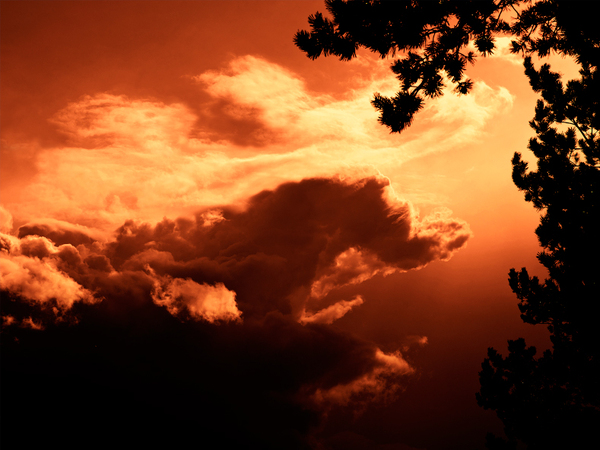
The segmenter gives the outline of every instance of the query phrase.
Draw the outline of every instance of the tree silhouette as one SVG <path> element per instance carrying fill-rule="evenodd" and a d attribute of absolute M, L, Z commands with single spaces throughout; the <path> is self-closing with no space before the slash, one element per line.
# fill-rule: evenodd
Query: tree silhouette
<path fill-rule="evenodd" d="M 554 350 L 547 351 L 538 359 L 534 358 L 536 348 L 526 348 L 524 340 L 509 341 L 509 355 L 505 360 L 491 348 L 480 375 L 481 389 L 476 399 L 481 406 L 495 410 L 504 422 L 507 434 L 512 440 L 519 439 L 531 448 L 555 448 L 559 446 L 583 446 L 592 437 L 600 420 L 600 373 L 595 308 L 600 298 L 598 283 L 598 262 L 594 257 L 600 250 L 597 235 L 600 223 L 598 212 L 599 201 L 600 155 L 597 134 L 599 119 L 596 115 L 600 98 L 596 62 L 581 56 L 581 79 L 569 81 L 564 87 L 559 75 L 546 64 L 536 71 L 529 57 L 525 59 L 525 72 L 534 91 L 541 93 L 531 125 L 537 136 L 531 139 L 528 147 L 537 158 L 537 170 L 530 171 L 518 152 L 513 158 L 513 180 L 516 185 L 542 214 L 536 233 L 543 249 L 538 255 L 538 260 L 548 271 L 549 277 L 542 283 L 535 277 L 530 277 L 526 269 L 510 271 L 509 282 L 518 299 L 522 320 L 527 323 L 548 325 Z M 565 131 L 558 128 L 561 124 L 569 126 Z"/>
<path fill-rule="evenodd" d="M 515 448 L 519 440 L 531 449 L 581 446 L 593 437 L 600 420 L 600 384 L 599 341 L 596 330 L 596 311 L 600 296 L 598 284 L 600 244 L 599 183 L 600 174 L 599 119 L 600 86 L 597 69 L 600 58 L 600 29 L 588 2 L 551 0 L 529 1 L 518 0 L 446 1 L 363 1 L 325 0 L 326 7 L 332 19 L 317 13 L 309 17 L 310 31 L 297 31 L 295 44 L 311 58 L 333 55 L 343 60 L 351 60 L 360 46 L 384 56 L 395 57 L 391 68 L 401 84 L 394 98 L 375 94 L 371 104 L 380 112 L 379 121 L 393 132 L 400 132 L 409 126 L 426 99 L 442 95 L 444 74 L 458 94 L 467 94 L 473 84 L 464 74 L 467 63 L 475 63 L 477 57 L 494 53 L 496 35 L 505 34 L 513 36 L 511 52 L 525 55 L 525 73 L 534 91 L 540 94 L 531 125 L 536 134 L 527 146 L 537 158 L 537 168 L 531 171 L 518 152 L 513 157 L 513 181 L 542 216 L 536 231 L 542 250 L 538 255 L 539 262 L 548 269 L 548 278 L 543 282 L 529 275 L 526 269 L 509 271 L 509 284 L 519 300 L 522 321 L 533 324 L 546 324 L 551 334 L 552 348 L 536 359 L 535 347 L 527 347 L 524 340 L 509 341 L 507 358 L 490 348 L 480 373 L 479 406 L 495 411 L 503 422 L 508 441 L 488 434 L 487 445 L 490 449 Z M 552 52 L 571 57 L 580 65 L 580 78 L 563 83 L 560 76 L 545 63 L 539 70 L 534 67 L 531 56 L 545 57 Z M 474 42 L 476 52 L 467 50 L 469 42 Z"/>

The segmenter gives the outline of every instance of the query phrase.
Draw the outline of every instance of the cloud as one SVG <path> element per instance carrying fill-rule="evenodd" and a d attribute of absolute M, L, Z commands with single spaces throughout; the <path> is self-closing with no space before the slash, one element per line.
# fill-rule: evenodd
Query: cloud
<path fill-rule="evenodd" d="M 127 277 L 134 276 L 142 290 L 132 296 L 141 299 L 150 298 L 176 316 L 183 315 L 210 322 L 235 321 L 242 317 L 263 317 L 273 311 L 291 315 L 303 323 L 331 323 L 363 300 L 332 303 L 328 298 L 330 293 L 348 285 L 357 285 L 380 273 L 384 275 L 420 268 L 433 261 L 449 259 L 453 253 L 465 245 L 471 234 L 467 223 L 451 217 L 449 210 L 438 211 L 424 218 L 419 217 L 410 204 L 397 198 L 386 178 L 372 177 L 356 181 L 337 179 L 315 178 L 282 185 L 272 191 L 263 191 L 247 200 L 245 210 L 231 205 L 199 211 L 194 219 L 180 218 L 174 221 L 166 219 L 155 225 L 127 220 L 117 231 L 113 239 L 107 242 L 97 241 L 89 229 L 57 221 L 30 223 L 18 228 L 18 237 L 6 236 L 8 247 L 16 249 L 6 263 L 5 288 L 31 296 L 34 284 L 24 274 L 44 271 L 49 274 L 43 279 L 62 280 L 65 284 L 63 305 L 70 307 L 75 299 L 93 292 L 100 298 L 113 298 Z M 36 298 L 59 295 L 57 289 L 45 289 L 41 285 Z"/>
<path fill-rule="evenodd" d="M 428 339 L 426 336 L 410 335 L 404 339 L 404 344 L 402 348 L 402 350 L 406 352 L 407 351 L 413 346 L 417 345 L 418 346 L 424 346 L 428 344 Z"/>
<path fill-rule="evenodd" d="M 322 102 L 319 98 L 313 98 L 306 92 L 303 80 L 289 70 L 267 61 L 253 56 L 245 56 L 231 61 L 226 71 L 209 71 L 192 78 L 202 84 L 206 85 L 208 92 L 216 98 L 224 98 L 231 101 L 233 105 L 225 111 L 231 115 L 239 117 L 247 114 L 252 115 L 259 114 L 261 118 L 270 128 L 285 129 L 298 120 L 306 110 L 312 110 L 319 107 Z"/>
<path fill-rule="evenodd" d="M 111 146 L 142 147 L 137 155 L 164 155 L 164 144 L 170 148 L 185 143 L 187 134 L 195 119 L 184 105 L 178 104 L 166 105 L 157 101 L 137 99 L 128 99 L 124 97 L 104 94 L 93 96 L 84 96 L 79 101 L 71 103 L 55 115 L 51 120 L 63 133 L 68 135 L 74 145 L 80 145 L 84 148 L 101 148 Z"/>
<path fill-rule="evenodd" d="M 393 382 L 394 378 L 412 373 L 415 370 L 404 360 L 399 352 L 387 354 L 378 349 L 375 351 L 375 359 L 376 363 L 372 369 L 360 377 L 345 384 L 340 384 L 328 389 L 318 389 L 313 395 L 313 400 L 320 404 L 334 403 L 340 405 L 346 405 L 355 398 L 365 394 L 371 397 L 383 397 L 392 398 L 399 385 Z"/>
<path fill-rule="evenodd" d="M 394 268 L 388 266 L 375 254 L 352 247 L 336 256 L 334 263 L 316 280 L 312 283 L 311 290 L 311 297 L 318 299 L 325 297 L 331 290 L 344 286 L 352 284 L 358 284 L 371 278 L 378 273 L 382 272 L 386 275 L 395 272 Z"/>
<path fill-rule="evenodd" d="M 195 318 L 203 319 L 211 323 L 222 321 L 236 321 L 240 319 L 242 313 L 238 310 L 235 300 L 235 293 L 227 289 L 222 283 L 212 286 L 205 284 L 199 284 L 188 278 L 183 279 L 166 276 L 158 277 L 150 267 L 146 265 L 146 268 L 154 278 L 154 287 L 151 295 L 155 303 L 166 308 L 172 315 L 177 316 L 185 309 Z"/>
<path fill-rule="evenodd" d="M 28 317 L 22 321 L 22 326 L 26 328 L 30 328 L 34 330 L 43 330 L 44 326 L 40 323 L 36 323 L 31 317 Z"/>
<path fill-rule="evenodd" d="M 410 204 L 396 197 L 387 178 L 372 177 L 359 180 L 315 178 L 281 185 L 275 190 L 262 192 L 246 200 L 245 209 L 230 204 L 199 211 L 194 219 L 180 218 L 174 221 L 166 219 L 155 225 L 127 220 L 117 231 L 113 241 L 99 241 L 102 235 L 82 226 L 56 221 L 31 222 L 18 228 L 18 237 L 4 236 L 11 251 L 11 283 L 5 285 L 16 291 L 19 279 L 25 283 L 25 273 L 43 270 L 71 286 L 65 305 L 72 305 L 74 296 L 94 291 L 101 297 L 114 296 L 112 285 L 126 273 L 135 273 L 145 292 L 175 315 L 185 310 L 193 316 L 210 322 L 264 315 L 272 311 L 293 315 L 303 321 L 331 321 L 347 312 L 357 301 L 332 305 L 327 298 L 330 292 L 352 284 L 359 284 L 377 275 L 420 268 L 435 260 L 445 260 L 466 243 L 471 234 L 467 224 L 452 217 L 449 210 L 438 211 L 424 218 L 419 217 Z M 85 286 L 85 291 L 73 291 L 79 285 Z M 19 292 L 32 290 L 23 284 Z"/>
<path fill-rule="evenodd" d="M 68 243 L 74 245 L 85 244 L 89 244 L 95 241 L 105 240 L 108 236 L 98 230 L 93 229 L 80 225 L 48 218 L 49 219 L 39 220 L 27 223 L 19 227 L 18 232 L 18 237 L 21 238 L 31 235 L 45 236 L 57 245 L 60 245 Z"/>
<path fill-rule="evenodd" d="M 12 216 L 8 210 L 1 205 L 0 206 L 0 232 L 3 233 L 10 233 L 13 227 L 13 221 Z"/>
<path fill-rule="evenodd" d="M 364 303 L 363 299 L 360 295 L 355 297 L 355 299 L 348 301 L 342 300 L 312 314 L 307 314 L 304 311 L 299 320 L 300 323 L 318 323 L 329 324 L 342 317 L 353 308 Z"/>
<path fill-rule="evenodd" d="M 412 129 L 400 136 L 391 134 L 377 123 L 377 112 L 369 105 L 373 92 L 393 93 L 397 82 L 383 61 L 370 68 L 361 60 L 354 63 L 361 78 L 354 80 L 355 89 L 339 99 L 310 91 L 300 77 L 287 69 L 257 57 L 246 56 L 232 60 L 230 65 L 221 70 L 205 72 L 193 79 L 222 107 L 209 113 L 217 116 L 210 120 L 196 114 L 181 103 L 168 104 L 152 99 L 136 99 L 106 93 L 83 97 L 69 104 L 52 119 L 57 127 L 70 137 L 69 146 L 40 150 L 36 156 L 37 176 L 4 205 L 20 223 L 50 218 L 109 232 L 130 218 L 157 223 L 164 217 L 192 216 L 197 209 L 242 202 L 264 189 L 273 189 L 282 183 L 306 178 L 339 176 L 356 179 L 383 173 L 395 183 L 401 182 L 400 168 L 406 161 L 435 152 L 447 151 L 472 141 L 483 133 L 485 124 L 497 113 L 512 106 L 512 96 L 503 88 L 493 89 L 478 81 L 471 96 L 459 98 L 451 93 L 429 102 Z M 249 116 L 253 121 L 247 133 L 261 132 L 265 137 L 263 145 L 232 141 L 228 129 L 217 135 L 207 126 L 233 116 Z"/>
<path fill-rule="evenodd" d="M 28 237 L 22 240 L 6 235 L 0 235 L 3 244 L 0 253 L 0 289 L 28 300 L 42 304 L 53 304 L 61 310 L 69 310 L 75 302 L 81 301 L 91 303 L 96 301 L 91 291 L 83 287 L 58 268 L 56 262 L 50 256 L 60 253 L 60 249 L 55 247 L 53 243 L 43 237 Z"/>
<path fill-rule="evenodd" d="M 199 209 L 194 216 L 165 219 L 155 224 L 128 219 L 108 240 L 95 240 L 93 230 L 59 221 L 38 221 L 23 225 L 16 232 L 18 236 L 2 235 L 2 288 L 12 295 L 3 302 L 3 340 L 9 344 L 7 381 L 22 397 L 6 400 L 13 410 L 23 402 L 40 406 L 61 402 L 80 405 L 74 409 L 90 420 L 84 423 L 71 413 L 64 415 L 82 435 L 99 432 L 95 425 L 108 426 L 107 419 L 96 412 L 112 404 L 130 412 L 128 437 L 150 424 L 161 432 L 153 440 L 172 439 L 173 431 L 189 421 L 204 434 L 223 429 L 223 417 L 242 442 L 254 442 L 260 448 L 308 447 L 311 425 L 332 408 L 356 405 L 359 410 L 372 402 L 390 400 L 415 370 L 398 351 L 385 353 L 374 343 L 335 329 L 330 324 L 366 300 L 359 296 L 350 301 L 333 301 L 330 294 L 349 284 L 357 285 L 375 275 L 420 268 L 433 261 L 447 258 L 464 246 L 471 234 L 467 224 L 451 216 L 448 210 L 420 219 L 410 204 L 396 197 L 388 179 L 380 176 L 361 179 L 313 178 L 282 184 L 275 189 L 262 191 L 246 199 L 244 207 L 229 205 Z M 69 311 L 74 320 L 66 321 L 35 306 L 47 302 Z M 33 372 L 55 386 L 51 391 L 30 380 Z M 80 404 L 79 391 L 94 396 L 87 405 Z M 206 408 L 214 412 L 214 420 L 203 420 Z M 30 361 L 27 353 L 45 355 Z M 152 392 L 152 403 L 148 405 L 148 392 Z"/>
<path fill-rule="evenodd" d="M 495 47 L 494 52 L 488 57 L 493 58 L 498 58 L 511 64 L 521 67 L 523 66 L 523 58 L 520 54 L 511 53 L 511 43 L 513 39 L 509 37 L 495 37 Z M 475 47 L 470 43 L 473 48 Z"/>
<path fill-rule="evenodd" d="M 354 182 L 346 180 L 318 178 L 283 184 L 273 191 L 264 191 L 247 200 L 245 209 L 222 205 L 217 220 L 207 221 L 208 216 L 213 217 L 213 210 L 199 212 L 194 220 L 182 218 L 172 221 L 165 219 L 155 226 L 131 221 L 119 228 L 115 240 L 106 244 L 104 254 L 117 270 L 144 271 L 147 265 L 159 275 L 192 280 L 196 283 L 214 286 L 218 283 L 235 292 L 238 306 L 245 316 L 262 316 L 271 311 L 300 315 L 305 308 L 320 310 L 329 293 L 344 286 L 361 283 L 378 273 L 387 274 L 419 268 L 437 259 L 447 259 L 466 243 L 471 234 L 467 224 L 450 216 L 448 211 L 420 219 L 408 203 L 397 199 L 392 201 L 387 179 L 373 177 Z"/>

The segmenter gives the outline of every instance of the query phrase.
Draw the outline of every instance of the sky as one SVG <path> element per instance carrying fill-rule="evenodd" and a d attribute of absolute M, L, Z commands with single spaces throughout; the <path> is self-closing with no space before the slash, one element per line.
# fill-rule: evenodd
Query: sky
<path fill-rule="evenodd" d="M 131 445 L 220 440 L 223 446 L 254 445 L 263 448 L 434 450 L 483 448 L 486 432 L 503 433 L 499 418 L 477 406 L 478 373 L 489 346 L 506 353 L 506 340 L 521 337 L 541 350 L 550 346 L 546 329 L 521 323 L 516 299 L 508 285 L 508 269 L 526 267 L 531 275 L 546 276 L 535 257 L 539 249 L 534 232 L 540 217 L 512 183 L 510 159 L 516 150 L 533 163 L 526 150 L 536 97 L 530 89 L 519 58 L 508 53 L 509 38 L 499 38 L 494 56 L 480 59 L 466 72 L 475 82 L 471 95 L 458 97 L 451 92 L 428 103 L 405 133 L 390 135 L 369 103 L 374 93 L 393 94 L 397 86 L 386 61 L 362 49 L 350 63 L 331 58 L 308 59 L 292 42 L 296 30 L 308 28 L 307 16 L 324 8 L 321 1 L 153 1 L 1 2 L 0 287 L 2 291 L 3 439 L 46 443 L 105 445 L 118 438 Z M 552 67 L 572 76 L 573 64 L 555 57 Z"/>

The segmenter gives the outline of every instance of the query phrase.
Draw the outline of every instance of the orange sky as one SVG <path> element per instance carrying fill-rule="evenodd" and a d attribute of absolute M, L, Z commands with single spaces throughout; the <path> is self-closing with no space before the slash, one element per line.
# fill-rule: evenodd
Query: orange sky
<path fill-rule="evenodd" d="M 501 432 L 501 421 L 476 406 L 477 373 L 490 345 L 504 351 L 507 339 L 525 337 L 530 345 L 548 346 L 547 331 L 523 325 L 507 281 L 508 269 L 526 266 L 531 274 L 545 275 L 535 258 L 538 215 L 512 184 L 510 159 L 515 151 L 526 152 L 535 101 L 518 59 L 507 52 L 508 39 L 500 40 L 495 56 L 480 60 L 468 70 L 476 85 L 468 97 L 448 94 L 428 104 L 403 135 L 392 135 L 380 125 L 369 101 L 374 92 L 392 93 L 396 86 L 388 64 L 363 50 L 351 63 L 323 57 L 312 62 L 292 44 L 294 32 L 307 27 L 307 15 L 324 9 L 321 1 L 195 2 L 161 1 L 5 2 L 1 3 L 1 122 L 2 288 L 21 301 L 43 308 L 53 302 L 63 315 L 80 302 L 117 314 L 132 297 L 204 327 L 224 342 L 227 332 L 251 346 L 290 340 L 292 359 L 312 361 L 303 333 L 317 333 L 333 361 L 346 346 L 326 347 L 348 335 L 347 365 L 327 365 L 318 381 L 307 376 L 285 392 L 320 417 L 305 434 L 325 448 L 435 449 L 482 448 L 486 431 Z M 5 315 L 5 327 L 53 327 L 28 315 Z M 257 356 L 266 366 L 284 366 L 275 350 Z M 553 60 L 553 66 L 571 75 L 569 61 Z M 276 312 L 285 327 L 270 324 Z M 241 395 L 260 399 L 261 389 Z"/>

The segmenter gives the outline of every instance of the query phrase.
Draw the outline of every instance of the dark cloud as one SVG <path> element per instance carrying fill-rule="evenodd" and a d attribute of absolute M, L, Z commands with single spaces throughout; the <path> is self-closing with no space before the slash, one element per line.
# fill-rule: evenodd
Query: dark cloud
<path fill-rule="evenodd" d="M 287 183 L 272 191 L 265 191 L 253 197 L 244 211 L 228 208 L 222 208 L 220 220 L 205 227 L 205 214 L 199 214 L 195 222 L 164 220 L 155 227 L 129 222 L 119 229 L 115 242 L 109 244 L 106 253 L 115 268 L 125 267 L 131 270 L 142 270 L 147 263 L 158 273 L 180 278 L 190 278 L 196 282 L 223 283 L 238 294 L 238 302 L 245 315 L 263 315 L 274 310 L 287 314 L 293 312 L 289 297 L 300 289 L 309 288 L 323 277 L 329 277 L 330 289 L 361 276 L 371 276 L 375 271 L 406 270 L 420 267 L 434 260 L 449 258 L 454 251 L 464 245 L 470 235 L 468 228 L 463 222 L 439 216 L 419 221 L 411 215 L 409 204 L 390 205 L 384 194 L 387 184 L 384 180 L 370 178 L 353 184 L 326 179 L 310 179 L 295 183 Z M 337 263 L 347 261 L 352 251 L 359 256 L 352 267 Z"/>
<path fill-rule="evenodd" d="M 42 236 L 46 237 L 58 245 L 69 244 L 76 246 L 82 244 L 88 245 L 97 240 L 92 235 L 90 230 L 82 226 L 75 225 L 65 222 L 54 220 L 46 220 L 42 222 L 32 222 L 19 227 L 18 234 L 19 239 L 29 235 Z"/>
<path fill-rule="evenodd" d="M 19 229 L 19 238 L 4 235 L 0 262 L 3 270 L 2 328 L 3 429 L 2 442 L 31 446 L 56 443 L 63 447 L 120 446 L 205 444 L 217 440 L 223 448 L 241 445 L 262 448 L 312 448 L 311 433 L 318 425 L 322 413 L 335 404 L 363 402 L 391 392 L 412 369 L 399 352 L 384 354 L 375 344 L 327 325 L 363 302 L 363 298 L 328 304 L 328 293 L 344 285 L 358 283 L 378 273 L 414 269 L 437 259 L 446 259 L 470 237 L 466 224 L 441 215 L 420 220 L 412 215 L 408 204 L 391 200 L 386 181 L 372 178 L 352 183 L 327 179 L 312 179 L 286 184 L 252 197 L 243 211 L 229 207 L 198 213 L 195 219 L 164 220 L 155 226 L 129 221 L 117 230 L 113 240 L 104 244 L 71 227 L 31 225 Z M 37 280 L 38 290 L 24 289 L 20 283 Z M 69 286 L 68 298 L 57 288 Z"/>
<path fill-rule="evenodd" d="M 3 332 L 3 407 L 11 413 L 3 419 L 3 438 L 7 444 L 24 440 L 29 445 L 60 443 L 63 448 L 79 447 L 93 438 L 93 445 L 181 445 L 193 442 L 218 442 L 225 448 L 235 444 L 256 445 L 260 448 L 308 448 L 307 434 L 318 423 L 319 413 L 308 397 L 318 389 L 326 390 L 340 384 L 346 384 L 371 371 L 378 365 L 373 344 L 322 326 L 302 326 L 288 317 L 273 312 L 260 321 L 249 320 L 242 324 L 224 324 L 216 326 L 200 321 L 179 321 L 164 309 L 149 302 L 135 307 L 135 317 L 129 316 L 127 321 L 115 314 L 110 304 L 104 303 L 89 310 L 84 304 L 74 307 L 79 321 L 78 325 L 49 324 L 44 331 L 6 328 Z M 33 426 L 36 434 L 27 434 Z"/>

